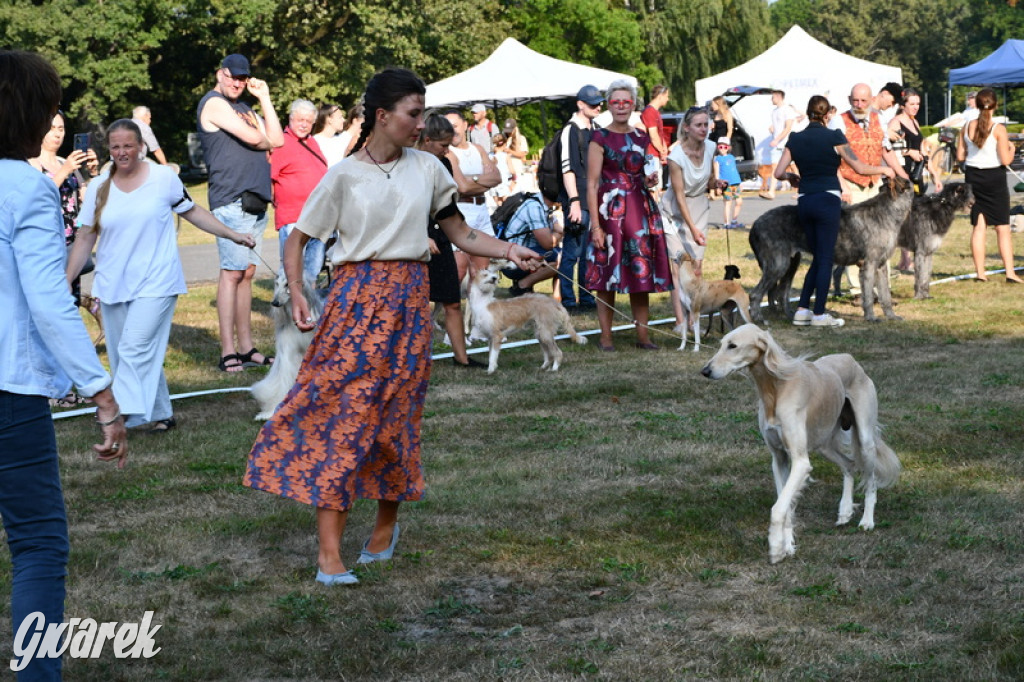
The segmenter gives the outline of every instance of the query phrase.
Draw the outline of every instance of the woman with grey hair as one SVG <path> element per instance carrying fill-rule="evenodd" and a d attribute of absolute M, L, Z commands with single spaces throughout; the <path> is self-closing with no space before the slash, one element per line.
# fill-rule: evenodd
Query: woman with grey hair
<path fill-rule="evenodd" d="M 671 290 L 671 276 L 660 214 L 650 189 L 658 184 L 657 173 L 647 173 L 645 151 L 650 138 L 629 124 L 630 115 L 634 112 L 636 91 L 631 82 L 616 80 L 607 89 L 607 102 L 613 118 L 610 125 L 593 133 L 587 157 L 587 198 L 591 221 L 590 243 L 587 249 L 586 287 L 595 292 L 601 303 L 597 310 L 601 333 L 598 347 L 604 351 L 614 351 L 611 330 L 615 293 L 629 294 L 633 318 L 636 322 L 638 349 L 657 350 L 648 335 L 649 293 Z"/>

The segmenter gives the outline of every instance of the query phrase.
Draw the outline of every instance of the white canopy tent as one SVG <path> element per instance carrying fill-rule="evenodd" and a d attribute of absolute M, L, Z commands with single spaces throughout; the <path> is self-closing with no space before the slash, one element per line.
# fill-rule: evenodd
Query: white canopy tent
<path fill-rule="evenodd" d="M 769 87 L 786 92 L 786 102 L 803 115 L 809 98 L 815 94 L 825 95 L 840 113 L 849 109 L 848 96 L 853 85 L 863 82 L 869 84 L 875 93 L 888 82 L 902 83 L 902 72 L 900 68 L 876 63 L 852 57 L 829 47 L 813 38 L 798 25 L 794 25 L 779 41 L 759 56 L 730 70 L 695 82 L 696 102 L 703 103 L 735 86 L 745 85 Z M 743 122 L 746 129 L 755 139 L 760 149 L 768 140 L 772 106 L 769 96 L 752 96 L 739 101 L 733 111 Z"/>
<path fill-rule="evenodd" d="M 465 71 L 427 86 L 426 105 L 431 108 L 446 106 L 461 107 L 480 102 L 493 106 L 516 106 L 539 100 L 555 100 L 575 96 L 582 86 L 592 84 L 603 91 L 614 79 L 626 78 L 635 85 L 637 79 L 619 73 L 560 60 L 538 53 L 512 38 L 507 38 L 486 60 Z"/>

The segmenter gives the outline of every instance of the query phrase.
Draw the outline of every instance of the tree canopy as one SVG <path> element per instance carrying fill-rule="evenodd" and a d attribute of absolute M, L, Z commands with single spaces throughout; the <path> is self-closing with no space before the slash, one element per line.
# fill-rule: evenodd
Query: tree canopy
<path fill-rule="evenodd" d="M 1024 10 L 1002 0 L 904 0 L 898 4 L 879 0 L 781 0 L 771 5 L 762 0 L 315 0 L 8 0 L 0 6 L 0 46 L 37 51 L 51 60 L 62 75 L 65 91 L 64 107 L 77 129 L 129 115 L 134 105 L 145 104 L 154 110 L 154 129 L 178 159 L 183 157 L 185 135 L 195 127 L 195 103 L 213 83 L 213 72 L 224 55 L 235 51 L 249 56 L 254 72 L 268 81 L 280 114 L 295 97 L 350 106 L 358 99 L 365 81 L 377 70 L 393 64 L 412 68 L 430 83 L 481 62 L 508 35 L 543 53 L 637 76 L 644 96 L 658 83 L 669 85 L 672 95 L 668 108 L 681 108 L 693 102 L 693 81 L 732 67 L 758 55 L 796 22 L 829 46 L 860 57 L 902 66 L 906 81 L 934 94 L 944 90 L 947 70 L 975 61 L 1024 28 Z M 535 126 L 537 107 L 501 113 L 522 116 L 527 130 Z"/>

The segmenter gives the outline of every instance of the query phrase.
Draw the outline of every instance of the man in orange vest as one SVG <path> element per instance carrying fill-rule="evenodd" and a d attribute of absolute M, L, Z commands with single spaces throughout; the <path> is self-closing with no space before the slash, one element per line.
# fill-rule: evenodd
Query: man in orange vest
<path fill-rule="evenodd" d="M 842 127 L 851 148 L 860 160 L 873 165 L 880 165 L 883 160 L 901 177 L 908 178 L 894 151 L 884 147 L 885 129 L 878 113 L 870 106 L 873 100 L 870 86 L 861 82 L 852 88 L 849 100 L 851 108 L 841 116 Z M 842 189 L 842 202 L 856 205 L 879 194 L 881 176 L 866 176 L 856 173 L 846 161 L 842 161 L 839 170 Z M 854 295 L 859 293 L 859 267 L 855 273 L 850 266 L 846 273 L 852 284 L 851 291 Z"/>

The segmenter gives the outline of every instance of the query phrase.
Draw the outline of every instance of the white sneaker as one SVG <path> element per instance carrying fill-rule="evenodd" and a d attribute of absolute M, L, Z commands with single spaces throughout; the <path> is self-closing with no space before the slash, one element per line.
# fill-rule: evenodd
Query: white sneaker
<path fill-rule="evenodd" d="M 841 318 L 835 318 L 827 314 L 819 316 L 813 316 L 810 322 L 810 325 L 816 327 L 843 327 L 846 321 Z"/>
<path fill-rule="evenodd" d="M 809 326 L 812 322 L 813 314 L 810 310 L 805 309 L 801 310 L 797 310 L 795 313 L 792 321 L 795 326 Z"/>

